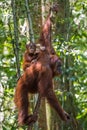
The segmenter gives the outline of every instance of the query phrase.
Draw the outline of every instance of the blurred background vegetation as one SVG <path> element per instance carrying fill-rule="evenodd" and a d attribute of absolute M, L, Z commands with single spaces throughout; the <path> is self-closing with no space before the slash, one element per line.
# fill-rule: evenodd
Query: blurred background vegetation
<path fill-rule="evenodd" d="M 53 20 L 52 35 L 52 43 L 55 49 L 57 54 L 61 57 L 63 64 L 63 74 L 59 77 L 54 78 L 54 89 L 57 96 L 63 107 L 71 116 L 71 122 L 67 123 L 62 122 L 56 113 L 53 109 L 49 107 L 48 103 L 43 101 L 43 103 L 39 115 L 39 119 L 37 123 L 33 126 L 33 130 L 87 130 L 87 0 L 11 0 L 0 0 L 0 130 L 27 130 L 27 126 L 21 127 L 17 126 L 17 112 L 15 108 L 13 100 L 14 92 L 16 84 L 18 78 L 22 72 L 22 59 L 25 48 L 25 44 L 33 37 L 34 40 L 37 41 L 39 37 L 41 30 L 42 25 L 48 13 L 50 6 L 54 3 L 58 3 L 59 8 L 58 9 L 58 13 L 54 16 Z M 33 109 L 35 102 L 35 98 L 31 98 L 31 105 Z M 32 28 L 32 36 L 29 35 L 29 29 Z M 29 24 L 28 13 L 30 16 L 30 22 Z M 28 6 L 28 11 L 27 9 Z"/>

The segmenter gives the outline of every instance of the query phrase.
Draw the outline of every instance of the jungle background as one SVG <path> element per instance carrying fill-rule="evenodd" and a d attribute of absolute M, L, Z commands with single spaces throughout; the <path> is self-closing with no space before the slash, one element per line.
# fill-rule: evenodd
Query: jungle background
<path fill-rule="evenodd" d="M 17 123 L 17 110 L 15 109 L 14 100 L 13 98 L 16 84 L 18 79 L 23 72 L 22 67 L 23 55 L 25 50 L 25 46 L 27 41 L 31 41 L 31 39 L 36 42 L 38 40 L 41 30 L 41 28 L 49 11 L 50 6 L 54 3 L 58 3 L 58 13 L 53 15 L 52 34 L 52 44 L 55 48 L 56 52 L 62 60 L 63 64 L 62 68 L 63 72 L 61 76 L 54 78 L 54 90 L 63 108 L 69 113 L 71 117 L 71 121 L 67 123 L 61 121 L 56 113 L 48 104 L 46 100 L 42 102 L 39 114 L 39 118 L 37 122 L 33 125 L 32 130 L 87 130 L 87 0 L 7 0 L 0 0 L 0 130 L 27 130 L 27 126 L 19 127 Z M 37 95 L 31 97 L 31 111 L 32 113 L 36 101 Z"/>

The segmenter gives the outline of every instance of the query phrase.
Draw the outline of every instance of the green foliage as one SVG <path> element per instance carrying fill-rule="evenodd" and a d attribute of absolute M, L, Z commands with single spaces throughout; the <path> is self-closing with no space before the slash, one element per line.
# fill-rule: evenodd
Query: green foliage
<path fill-rule="evenodd" d="M 62 93 L 62 94 L 65 98 L 61 101 L 68 104 L 68 106 L 65 105 L 64 108 L 67 107 L 68 111 L 72 110 L 71 113 L 75 113 L 76 119 L 80 120 L 79 121 L 79 126 L 85 130 L 87 129 L 87 125 L 86 127 L 87 121 L 86 117 L 87 113 L 87 102 L 86 98 L 87 90 L 87 12 L 86 14 L 87 6 L 87 1 L 83 0 L 77 0 L 79 1 L 71 2 L 71 11 L 70 15 L 66 16 L 68 17 L 65 26 L 65 28 L 67 23 L 68 25 L 68 29 L 66 29 L 66 34 L 65 34 L 62 36 L 58 34 L 58 35 L 59 36 L 55 35 L 55 39 L 54 44 L 55 48 L 60 56 L 64 59 L 63 61 L 64 65 L 63 69 L 63 80 L 65 88 L 64 87 L 63 92 L 65 89 L 66 93 L 67 94 Z M 70 105 L 73 105 L 73 110 L 70 108 Z M 72 99 L 70 95 L 67 95 L 71 93 L 72 97 Z M 60 25 L 62 26 L 62 21 Z M 65 19 L 61 20 L 64 21 L 64 20 Z M 71 101 L 72 103 L 72 104 L 70 103 Z M 75 104 L 76 106 L 74 106 Z M 59 19 L 60 21 L 60 18 Z M 75 110 L 74 108 L 75 107 Z M 78 128 L 79 130 L 79 127 Z"/>
<path fill-rule="evenodd" d="M 87 99 L 86 101 L 87 93 L 87 0 L 74 0 L 76 1 L 71 1 L 69 11 L 66 12 L 66 16 L 64 13 L 61 17 L 61 13 L 57 16 L 56 17 L 56 29 L 54 34 L 54 28 L 53 31 L 53 35 L 54 43 L 53 41 L 54 49 L 55 47 L 57 53 L 61 58 L 63 62 L 63 73 L 61 77 L 55 78 L 55 83 L 58 83 L 59 87 L 55 91 L 57 96 L 60 97 L 61 103 L 62 101 L 62 106 L 68 110 L 78 121 L 79 122 L 78 130 L 80 130 L 79 128 L 83 128 L 81 130 L 87 130 Z M 17 116 L 13 102 L 14 88 L 16 86 L 17 78 L 16 61 L 15 57 L 14 38 L 13 15 L 12 17 L 11 1 L 1 0 L 0 3 L 0 60 L 0 113 L 0 129 L 5 130 L 19 130 L 26 129 L 26 127 L 20 129 L 17 125 Z M 23 53 L 25 49 L 25 44 L 27 40 L 26 32 L 21 31 L 21 27 L 23 29 L 26 16 L 25 5 L 23 0 L 16 1 L 17 3 L 17 12 L 18 16 L 17 16 L 19 24 L 18 28 L 19 32 L 19 49 L 20 65 L 21 67 Z M 36 0 L 33 1 L 35 2 L 30 1 L 29 3 L 32 20 L 34 29 L 34 34 L 36 39 L 37 39 L 40 32 L 41 22 L 41 2 Z M 62 125 L 62 129 L 60 126 L 60 130 L 70 130 L 71 126 L 67 126 Z M 71 130 L 75 130 L 74 126 Z"/>

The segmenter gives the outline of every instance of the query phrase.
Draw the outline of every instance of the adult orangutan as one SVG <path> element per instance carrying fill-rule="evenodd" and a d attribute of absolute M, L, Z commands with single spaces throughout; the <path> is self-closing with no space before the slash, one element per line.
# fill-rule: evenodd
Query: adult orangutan
<path fill-rule="evenodd" d="M 57 99 L 56 98 L 55 94 L 54 94 L 52 81 L 53 75 L 53 71 L 50 66 L 51 64 L 50 58 L 49 54 L 47 50 L 43 51 L 41 51 L 38 61 L 32 64 L 30 67 L 26 68 L 25 72 L 24 73 L 20 78 L 17 83 L 15 94 L 15 103 L 18 109 L 18 118 L 19 124 L 27 124 L 27 126 L 30 121 L 31 117 L 31 116 L 28 115 L 28 109 L 29 105 L 28 96 L 29 93 L 38 93 L 42 96 L 40 97 L 46 97 L 51 106 L 55 109 L 61 118 L 63 120 L 67 121 L 69 117 L 62 108 Z M 54 67 L 53 70 L 55 67 L 54 65 Z"/>
<path fill-rule="evenodd" d="M 62 120 L 66 121 L 70 119 L 69 115 L 63 110 L 58 100 L 57 99 L 53 90 L 53 85 L 52 80 L 54 76 L 60 74 L 61 66 L 61 62 L 60 60 L 55 53 L 55 52 L 50 42 L 49 38 L 50 32 L 49 28 L 51 27 L 50 20 L 50 15 L 49 15 L 46 21 L 47 21 L 47 26 L 45 22 L 45 26 L 44 24 L 42 32 L 39 42 L 40 44 L 46 47 L 47 48 L 43 51 L 40 51 L 39 54 L 38 59 L 37 61 L 32 63 L 29 67 L 26 68 L 23 74 L 20 78 L 17 83 L 15 94 L 15 105 L 17 106 L 18 112 L 18 121 L 20 125 L 27 124 L 25 125 L 30 125 L 28 124 L 37 120 L 37 119 L 36 115 L 29 115 L 28 112 L 29 103 L 28 98 L 28 94 L 30 93 L 34 94 L 38 92 L 41 97 L 46 97 L 49 103 L 56 111 L 61 118 Z"/>

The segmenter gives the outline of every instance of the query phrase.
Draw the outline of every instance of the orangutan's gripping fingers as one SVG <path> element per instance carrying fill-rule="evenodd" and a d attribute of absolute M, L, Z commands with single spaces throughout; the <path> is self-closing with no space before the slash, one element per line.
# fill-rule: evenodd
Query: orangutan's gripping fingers
<path fill-rule="evenodd" d="M 70 119 L 71 119 L 69 114 L 67 112 L 63 112 L 65 113 L 65 121 L 70 121 Z"/>
<path fill-rule="evenodd" d="M 29 125 L 30 125 L 36 122 L 38 118 L 38 115 L 34 114 L 33 115 L 29 115 L 26 121 L 26 124 Z"/>

